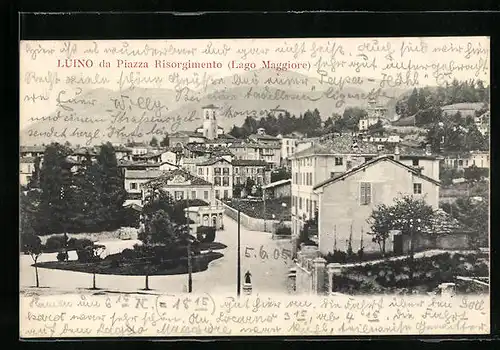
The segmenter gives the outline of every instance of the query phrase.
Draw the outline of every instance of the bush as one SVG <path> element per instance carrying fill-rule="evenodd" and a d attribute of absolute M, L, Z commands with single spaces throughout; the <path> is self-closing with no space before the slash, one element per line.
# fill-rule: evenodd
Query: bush
<path fill-rule="evenodd" d="M 68 254 L 65 252 L 59 252 L 57 255 L 57 260 L 63 262 L 61 261 L 66 261 L 68 258 Z"/>
<path fill-rule="evenodd" d="M 83 248 L 85 249 L 78 249 L 76 250 L 78 259 L 79 262 L 88 263 L 93 261 L 93 257 L 92 250 L 87 248 Z"/>
<path fill-rule="evenodd" d="M 291 235 L 291 229 L 290 227 L 282 226 L 277 228 L 276 233 L 278 235 Z"/>
<path fill-rule="evenodd" d="M 138 254 L 134 246 L 134 249 L 130 249 L 128 248 L 123 250 L 121 253 L 122 258 L 127 260 L 131 260 L 137 258 Z"/>
<path fill-rule="evenodd" d="M 93 241 L 89 239 L 84 238 L 82 239 L 76 239 L 74 243 L 73 248 L 77 250 L 81 250 L 86 248 L 88 247 L 92 247 L 94 246 L 94 242 Z"/>
<path fill-rule="evenodd" d="M 326 257 L 325 258 L 328 264 L 329 263 L 346 263 L 348 260 L 348 254 L 345 252 L 338 250 L 334 250 L 334 252 L 332 253 L 328 253 Z"/>
<path fill-rule="evenodd" d="M 66 237 L 63 235 L 58 235 L 56 236 L 52 236 L 48 238 L 45 245 L 46 249 L 52 251 L 56 251 L 61 249 L 65 247 L 67 240 L 66 242 Z"/>
<path fill-rule="evenodd" d="M 197 238 L 199 233 L 201 236 L 202 234 L 203 238 L 201 241 L 203 243 L 209 243 L 214 242 L 216 233 L 216 231 L 215 227 L 209 226 L 199 226 L 197 229 Z"/>

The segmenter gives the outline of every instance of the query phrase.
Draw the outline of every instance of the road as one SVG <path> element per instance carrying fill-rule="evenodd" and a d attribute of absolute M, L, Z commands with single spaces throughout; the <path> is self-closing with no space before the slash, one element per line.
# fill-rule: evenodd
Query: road
<path fill-rule="evenodd" d="M 252 281 L 253 293 L 286 293 L 286 281 L 288 270 L 291 260 L 282 256 L 283 249 L 290 249 L 290 242 L 286 240 L 273 240 L 270 233 L 250 231 L 241 226 L 241 277 L 243 283 L 244 275 L 247 270 L 252 274 Z M 225 216 L 225 229 L 217 232 L 216 240 L 228 246 L 224 250 L 219 251 L 225 256 L 210 263 L 208 270 L 193 274 L 193 292 L 199 292 L 231 294 L 236 293 L 237 269 L 237 222 Z M 92 286 L 92 275 L 84 273 L 50 269 L 39 269 L 40 285 L 45 292 L 67 292 L 86 289 Z M 125 292 L 136 292 L 144 287 L 145 277 L 139 276 L 97 275 L 96 280 L 97 287 L 105 290 Z M 178 293 L 187 291 L 187 275 L 151 276 L 149 280 L 149 286 L 153 291 Z M 31 257 L 26 255 L 20 255 L 20 282 L 21 290 L 31 289 L 35 284 L 35 275 Z M 107 245 L 110 254 L 131 246 L 135 242 L 129 241 L 108 241 L 99 243 Z M 39 262 L 56 260 L 56 253 L 44 254 L 40 257 Z M 70 252 L 70 259 L 76 259 L 76 252 Z"/>

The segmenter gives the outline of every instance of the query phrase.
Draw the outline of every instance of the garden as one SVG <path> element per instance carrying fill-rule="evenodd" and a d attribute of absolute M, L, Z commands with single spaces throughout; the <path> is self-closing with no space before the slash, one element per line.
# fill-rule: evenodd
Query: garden
<path fill-rule="evenodd" d="M 251 217 L 264 219 L 267 220 L 276 220 L 291 221 L 291 197 L 283 197 L 281 198 L 269 199 L 264 202 L 262 199 L 240 199 L 234 198 L 227 202 L 228 205 L 237 210 L 239 210 L 243 213 Z"/>
<path fill-rule="evenodd" d="M 332 292 L 351 294 L 401 294 L 412 293 L 423 294 L 435 292 L 441 283 L 450 282 L 456 283 L 458 293 L 488 293 L 488 286 L 464 281 L 456 277 L 480 278 L 489 276 L 489 259 L 487 254 L 481 253 L 454 253 L 446 252 L 435 256 L 416 259 L 388 260 L 374 264 L 362 264 L 343 268 L 339 276 L 334 276 Z"/>

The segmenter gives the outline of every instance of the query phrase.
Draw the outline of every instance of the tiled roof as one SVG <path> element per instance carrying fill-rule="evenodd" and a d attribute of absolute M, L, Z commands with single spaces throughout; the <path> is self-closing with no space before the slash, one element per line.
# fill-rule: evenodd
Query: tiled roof
<path fill-rule="evenodd" d="M 21 157 L 20 159 L 20 163 L 34 163 L 35 161 L 35 157 Z"/>
<path fill-rule="evenodd" d="M 87 155 L 96 156 L 97 154 L 97 152 L 92 148 L 86 148 L 83 147 L 76 149 L 73 151 L 73 155 Z"/>
<path fill-rule="evenodd" d="M 276 137 L 270 135 L 264 134 L 265 135 L 257 134 L 253 134 L 248 137 L 251 138 L 259 140 L 268 140 L 279 141 L 280 139 Z"/>
<path fill-rule="evenodd" d="M 206 138 L 201 134 L 196 132 L 190 131 L 179 131 L 170 135 L 170 137 L 195 137 Z"/>
<path fill-rule="evenodd" d="M 126 170 L 125 175 L 125 179 L 152 179 L 157 177 L 161 175 L 162 171 L 154 169 L 155 170 Z"/>
<path fill-rule="evenodd" d="M 198 164 L 200 166 L 207 166 L 212 165 L 220 161 L 229 163 L 231 164 L 230 162 L 223 158 L 211 158 L 209 159 L 204 161 Z"/>
<path fill-rule="evenodd" d="M 158 167 L 162 164 L 160 163 L 150 163 L 138 162 L 122 160 L 118 162 L 118 166 L 121 167 Z"/>
<path fill-rule="evenodd" d="M 45 150 L 45 146 L 20 146 L 20 151 L 21 153 L 36 152 L 44 152 Z"/>
<path fill-rule="evenodd" d="M 251 160 L 239 159 L 235 159 L 232 161 L 232 165 L 235 166 L 266 166 L 269 164 L 263 160 Z"/>
<path fill-rule="evenodd" d="M 212 186 L 212 184 L 201 178 L 193 175 L 190 173 L 182 169 L 177 169 L 166 172 L 164 172 L 159 176 L 143 184 L 143 186 L 148 187 L 162 186 L 166 186 L 168 182 L 174 179 L 175 177 L 180 176 L 191 182 L 191 186 Z"/>
<path fill-rule="evenodd" d="M 382 161 L 387 161 L 396 165 L 403 167 L 415 175 L 425 180 L 435 184 L 439 186 L 440 182 L 436 180 L 422 174 L 417 170 L 393 159 L 392 156 L 385 155 L 373 159 L 353 168 L 343 173 L 338 176 L 328 179 L 314 186 L 313 190 L 323 187 L 330 184 L 344 179 L 370 166 Z"/>
<path fill-rule="evenodd" d="M 478 102 L 474 103 L 459 103 L 448 105 L 442 107 L 442 110 L 480 110 L 485 105 L 481 102 Z"/>
<path fill-rule="evenodd" d="M 305 156 L 316 155 L 356 154 L 376 155 L 378 153 L 377 146 L 373 144 L 359 140 L 350 135 L 342 135 L 332 138 L 334 139 L 327 140 L 321 143 L 315 143 L 310 147 L 295 153 L 291 158 L 292 159 Z M 357 149 L 352 148 L 355 141 L 357 145 Z"/>

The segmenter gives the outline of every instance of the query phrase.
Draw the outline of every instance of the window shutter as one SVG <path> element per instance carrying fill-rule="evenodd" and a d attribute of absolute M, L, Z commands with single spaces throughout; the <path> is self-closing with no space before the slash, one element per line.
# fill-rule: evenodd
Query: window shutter
<path fill-rule="evenodd" d="M 372 195 L 371 190 L 371 184 L 369 183 L 367 183 L 365 184 L 366 188 L 366 204 L 370 204 L 371 202 Z"/>

